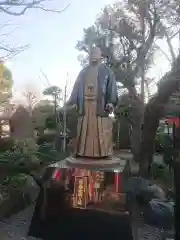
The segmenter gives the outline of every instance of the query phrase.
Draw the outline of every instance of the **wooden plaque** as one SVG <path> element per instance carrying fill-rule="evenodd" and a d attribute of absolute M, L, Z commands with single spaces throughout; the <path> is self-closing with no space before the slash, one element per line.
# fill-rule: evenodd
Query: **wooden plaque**
<path fill-rule="evenodd" d="M 75 177 L 74 194 L 74 207 L 86 208 L 86 207 L 88 203 L 88 177 L 86 176 L 77 176 Z"/>

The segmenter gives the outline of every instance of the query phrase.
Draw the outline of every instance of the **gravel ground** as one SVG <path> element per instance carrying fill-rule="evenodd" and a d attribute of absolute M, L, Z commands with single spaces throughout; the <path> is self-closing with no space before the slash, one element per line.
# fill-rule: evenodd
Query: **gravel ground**
<path fill-rule="evenodd" d="M 0 222 L 0 239 L 3 240 L 30 240 L 34 238 L 26 237 L 31 219 L 33 211 L 34 211 L 34 205 L 32 205 L 30 206 L 16 215 L 13 216 L 9 219 L 5 220 L 2 222 Z"/>
<path fill-rule="evenodd" d="M 146 225 L 143 225 L 142 227 L 138 229 L 138 238 L 136 239 L 141 240 L 160 240 L 162 239 L 161 235 L 162 235 L 161 229 L 160 229 Z"/>
<path fill-rule="evenodd" d="M 2 222 L 0 222 L 0 239 L 3 240 L 34 240 L 39 240 L 36 238 L 28 237 L 26 236 L 31 219 L 34 209 L 34 205 L 31 205 L 26 209 L 14 216 L 9 219 Z M 138 240 L 160 240 L 161 238 L 161 230 L 156 228 L 145 225 L 143 225 L 138 231 Z"/>
<path fill-rule="evenodd" d="M 132 228 L 133 236 L 134 240 L 161 240 L 162 238 L 162 230 L 158 228 L 156 228 L 152 226 L 144 224 L 143 217 L 137 217 L 137 214 L 136 217 L 133 217 L 134 220 L 132 220 Z"/>
<path fill-rule="evenodd" d="M 8 219 L 4 219 L 3 221 L 0 221 L 0 240 L 32 240 L 36 238 L 28 237 L 27 238 L 27 234 L 30 223 L 34 210 L 35 203 L 31 205 L 17 214 L 13 215 L 12 217 Z M 30 196 L 32 202 L 35 202 L 39 192 L 39 188 L 37 186 L 32 180 L 30 177 L 29 181 L 28 186 L 29 184 L 29 188 L 27 188 L 29 192 L 29 196 Z"/>

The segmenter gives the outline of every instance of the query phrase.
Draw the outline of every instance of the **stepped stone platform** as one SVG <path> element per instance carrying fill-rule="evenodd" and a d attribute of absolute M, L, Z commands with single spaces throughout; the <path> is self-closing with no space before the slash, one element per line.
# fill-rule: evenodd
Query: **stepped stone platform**
<path fill-rule="evenodd" d="M 100 159 L 82 158 L 78 158 L 71 156 L 69 156 L 63 160 L 62 160 L 51 165 L 51 166 L 55 167 L 64 168 L 72 167 L 73 168 L 77 167 L 78 168 L 91 168 L 98 169 L 96 168 L 107 170 L 111 170 L 116 169 L 120 172 L 122 172 L 126 166 L 130 169 L 130 172 L 135 174 L 137 173 L 139 169 L 139 165 L 133 161 L 132 157 L 132 153 L 127 149 L 128 150 L 124 149 L 125 150 L 118 151 L 114 151 L 114 153 L 112 157 L 110 158 Z"/>
<path fill-rule="evenodd" d="M 80 157 L 76 157 L 70 156 L 71 157 L 67 157 L 65 160 L 68 167 L 72 167 L 89 168 L 93 168 L 110 169 L 116 169 L 119 171 L 123 171 L 123 170 L 127 164 L 127 160 L 122 159 L 116 156 L 113 156 L 108 158 L 96 159 Z"/>

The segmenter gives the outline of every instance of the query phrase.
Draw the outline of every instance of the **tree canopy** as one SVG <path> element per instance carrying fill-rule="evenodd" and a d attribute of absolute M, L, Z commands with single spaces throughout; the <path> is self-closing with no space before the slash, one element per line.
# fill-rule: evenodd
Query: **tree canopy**
<path fill-rule="evenodd" d="M 2 78 L 0 84 L 0 92 L 1 90 L 0 97 L 0 101 L 1 107 L 3 107 L 9 103 L 9 101 L 12 95 L 12 90 L 13 82 L 12 73 L 4 64 L 0 64 L 2 65 Z"/>
<path fill-rule="evenodd" d="M 93 25 L 85 29 L 84 30 L 84 36 L 82 40 L 77 42 L 77 49 L 81 51 L 87 52 L 90 46 L 94 44 L 100 47 L 106 62 L 111 66 L 116 74 L 116 81 L 122 83 L 125 88 L 132 91 L 137 83 L 139 83 L 140 71 L 143 66 L 146 72 L 152 66 L 154 53 L 159 49 L 156 43 L 157 40 L 168 36 L 171 40 L 179 29 L 179 18 L 177 1 L 173 0 L 169 1 L 155 1 L 151 0 L 147 1 L 130 0 L 120 2 L 113 5 L 106 6 Z M 86 63 L 87 59 L 83 57 L 79 57 L 82 64 Z"/>
<path fill-rule="evenodd" d="M 54 97 L 55 96 L 60 97 L 61 93 L 62 95 L 62 90 L 57 86 L 51 86 L 47 88 L 43 91 L 43 93 L 44 95 L 49 96 L 53 96 Z"/>
<path fill-rule="evenodd" d="M 179 61 L 180 57 L 178 52 L 174 50 L 172 43 L 173 38 L 179 34 L 180 26 L 179 22 L 180 12 L 179 2 L 172 0 L 157 1 L 149 0 L 145 1 L 137 0 L 129 0 L 119 2 L 115 4 L 106 6 L 97 18 L 93 25 L 85 29 L 83 39 L 77 42 L 76 48 L 84 54 L 79 56 L 82 65 L 87 64 L 87 56 L 86 54 L 93 45 L 99 46 L 103 54 L 104 60 L 113 70 L 115 74 L 120 95 L 124 90 L 122 89 L 127 89 L 129 94 L 126 98 L 130 112 L 129 118 L 132 125 L 131 145 L 135 160 L 141 162 L 140 166 L 147 170 L 147 165 L 151 163 L 153 151 L 153 143 L 158 125 L 163 112 L 164 107 L 172 93 L 176 91 L 180 86 L 179 67 Z M 157 93 L 149 100 L 147 104 L 144 103 L 144 85 L 148 78 L 148 70 L 154 67 L 154 58 L 158 51 L 164 54 L 171 64 L 171 70 L 162 77 Z M 164 53 L 159 44 L 161 40 L 166 41 L 169 51 Z M 141 94 L 140 96 L 137 86 L 141 86 Z"/>

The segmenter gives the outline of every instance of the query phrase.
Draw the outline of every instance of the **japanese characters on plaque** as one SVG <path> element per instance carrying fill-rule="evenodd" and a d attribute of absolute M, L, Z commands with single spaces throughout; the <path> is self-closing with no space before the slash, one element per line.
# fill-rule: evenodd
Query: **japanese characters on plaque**
<path fill-rule="evenodd" d="M 88 177 L 82 176 L 76 176 L 75 179 L 74 196 L 74 204 L 72 204 L 76 207 L 79 207 L 86 208 L 86 206 L 88 202 Z"/>
<path fill-rule="evenodd" d="M 76 174 L 75 179 L 74 191 L 73 200 L 73 206 L 76 207 L 86 208 L 87 205 L 92 202 L 96 202 L 96 203 L 102 200 L 103 196 L 104 188 L 104 172 L 100 171 L 89 171 L 79 172 L 81 171 L 75 173 L 78 173 L 78 177 Z"/>

